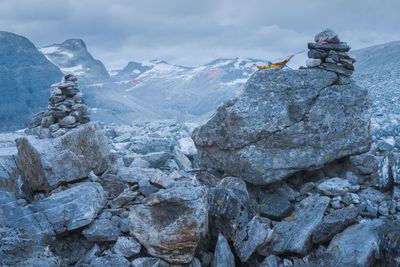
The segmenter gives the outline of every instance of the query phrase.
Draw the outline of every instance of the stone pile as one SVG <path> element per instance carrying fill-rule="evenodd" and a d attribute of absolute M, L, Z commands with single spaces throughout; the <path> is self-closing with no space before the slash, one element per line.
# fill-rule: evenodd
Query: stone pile
<path fill-rule="evenodd" d="M 317 34 L 314 39 L 315 42 L 308 43 L 308 49 L 309 47 L 308 55 L 308 59 L 306 63 L 307 67 L 316 67 L 330 71 L 332 71 L 340 75 L 349 76 L 353 73 L 354 69 L 354 65 L 355 59 L 350 56 L 346 53 L 350 50 L 350 46 L 346 42 L 341 42 L 337 34 L 333 30 L 327 29 Z"/>
<path fill-rule="evenodd" d="M 29 132 L 37 135 L 42 138 L 54 138 L 63 135 L 71 129 L 90 121 L 87 111 L 87 107 L 83 101 L 82 94 L 77 87 L 77 78 L 70 74 L 63 77 L 61 82 L 52 85 L 48 108 L 45 112 L 41 112 L 35 115 L 29 126 L 31 129 Z M 35 128 L 33 132 L 31 128 Z"/>

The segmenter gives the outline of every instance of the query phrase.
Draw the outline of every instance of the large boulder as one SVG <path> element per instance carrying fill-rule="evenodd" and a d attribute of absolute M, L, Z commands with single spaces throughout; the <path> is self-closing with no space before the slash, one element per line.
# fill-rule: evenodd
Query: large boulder
<path fill-rule="evenodd" d="M 300 206 L 292 213 L 292 215 L 277 223 L 273 230 L 272 239 L 270 243 L 260 249 L 258 253 L 269 255 L 271 250 L 275 254 L 293 253 L 302 254 L 306 254 L 312 246 L 312 236 L 315 231 L 317 226 L 321 223 L 325 212 L 329 204 L 330 200 L 329 198 L 324 196 L 314 195 L 307 198 L 300 202 Z"/>
<path fill-rule="evenodd" d="M 256 72 L 247 82 L 241 94 L 237 97 L 228 101 L 218 108 L 217 112 L 207 123 L 194 131 L 193 139 L 198 150 L 198 154 L 195 161 L 197 167 L 240 177 L 253 184 L 267 184 L 281 180 L 297 171 L 316 169 L 327 163 L 346 156 L 358 154 L 368 151 L 371 143 L 369 130 L 370 120 L 369 103 L 366 89 L 360 87 L 348 78 L 340 77 L 335 73 L 318 69 L 285 70 L 271 69 Z"/>
<path fill-rule="evenodd" d="M 195 250 L 200 240 L 208 232 L 208 190 L 204 187 L 199 186 L 195 187 L 187 184 L 178 184 L 167 189 L 163 189 L 144 199 L 144 204 L 132 206 L 129 218 L 129 232 L 133 236 L 146 248 L 149 254 L 155 257 L 163 259 L 171 263 L 176 264 L 188 263 L 192 261 Z"/>
<path fill-rule="evenodd" d="M 35 217 L 39 216 L 46 218 L 47 222 L 51 225 L 55 233 L 62 233 L 80 228 L 89 224 L 95 219 L 99 211 L 105 206 L 106 202 L 103 189 L 100 184 L 87 182 L 78 185 L 67 190 L 52 194 L 52 195 L 42 200 L 33 203 L 28 207 L 35 213 Z"/>
<path fill-rule="evenodd" d="M 98 125 L 94 123 L 89 123 L 80 126 L 62 136 L 51 139 L 42 139 L 32 136 L 28 136 L 16 139 L 19 160 L 18 164 L 25 182 L 35 191 L 47 191 L 53 189 L 62 183 L 78 180 L 88 176 L 88 173 L 92 171 L 96 174 L 102 174 L 110 164 L 111 155 L 107 140 Z"/>

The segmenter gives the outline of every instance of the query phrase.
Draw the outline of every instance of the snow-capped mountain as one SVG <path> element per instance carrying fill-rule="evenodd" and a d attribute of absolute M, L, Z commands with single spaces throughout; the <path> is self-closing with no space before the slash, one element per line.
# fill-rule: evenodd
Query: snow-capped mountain
<path fill-rule="evenodd" d="M 93 82 L 106 81 L 110 79 L 109 74 L 102 62 L 93 58 L 93 57 L 88 51 L 86 45 L 82 39 L 69 39 L 60 44 L 54 44 L 40 48 L 40 51 L 54 64 L 59 67 L 64 74 L 74 74 L 81 82 Z"/>
<path fill-rule="evenodd" d="M 206 116 L 215 111 L 216 107 L 235 95 L 239 89 L 257 69 L 254 65 L 266 65 L 267 61 L 243 58 L 235 58 L 233 59 L 219 59 L 207 64 L 196 67 L 189 67 L 173 65 L 161 60 L 153 60 L 146 62 L 131 62 L 113 78 L 113 83 L 102 83 L 100 88 L 88 88 L 83 90 L 93 99 L 104 99 L 106 103 L 98 100 L 95 104 L 98 112 L 113 103 L 113 114 L 118 113 L 119 107 L 124 107 L 123 121 L 129 121 L 146 118 L 150 119 L 154 118 L 167 119 L 191 120 Z M 139 105 L 144 110 L 151 111 L 150 114 L 142 113 L 138 116 L 125 116 L 130 109 L 136 109 Z M 95 117 L 101 120 L 103 118 Z"/>
<path fill-rule="evenodd" d="M 22 128 L 25 122 L 29 121 L 34 113 L 38 112 L 44 109 L 47 105 L 51 84 L 59 81 L 63 75 L 60 70 L 43 56 L 37 49 L 34 44 L 25 37 L 8 32 L 0 31 L 0 131 L 9 131 Z"/>

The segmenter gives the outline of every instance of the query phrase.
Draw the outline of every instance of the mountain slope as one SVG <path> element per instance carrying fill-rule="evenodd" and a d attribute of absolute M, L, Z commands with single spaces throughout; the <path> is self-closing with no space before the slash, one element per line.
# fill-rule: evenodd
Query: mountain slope
<path fill-rule="evenodd" d="M 25 122 L 29 121 L 32 114 L 44 109 L 47 105 L 51 84 L 60 80 L 62 76 L 61 72 L 57 67 L 47 60 L 27 38 L 12 33 L 0 31 L 0 127 L 0 131 L 9 131 L 22 128 Z"/>
<path fill-rule="evenodd" d="M 141 105 L 167 119 L 178 118 L 184 120 L 190 120 L 205 116 L 213 111 L 223 102 L 234 96 L 238 90 L 256 70 L 255 65 L 261 64 L 262 65 L 267 64 L 267 61 L 251 59 L 233 58 L 235 59 L 218 59 L 210 63 L 196 67 L 188 67 L 172 65 L 164 61 L 156 60 L 141 63 L 135 62 L 131 62 L 113 78 L 115 86 L 114 90 L 119 92 L 122 98 L 127 99 L 131 98 Z"/>
<path fill-rule="evenodd" d="M 395 143 L 400 144 L 399 134 L 400 132 L 400 47 L 400 41 L 392 42 L 365 48 L 353 51 L 352 54 L 356 56 L 355 71 L 353 78 L 359 83 L 369 90 L 369 94 L 372 102 L 372 123 L 371 130 L 373 138 L 377 138 L 382 140 L 381 144 L 385 147 L 388 143 L 391 147 Z"/>
<path fill-rule="evenodd" d="M 88 51 L 86 45 L 82 39 L 69 39 L 60 44 L 54 44 L 40 48 L 40 50 L 48 59 L 62 70 L 64 74 L 74 74 L 81 82 L 95 82 L 106 81 L 110 79 L 109 74 L 102 62 L 93 58 L 93 57 Z"/>

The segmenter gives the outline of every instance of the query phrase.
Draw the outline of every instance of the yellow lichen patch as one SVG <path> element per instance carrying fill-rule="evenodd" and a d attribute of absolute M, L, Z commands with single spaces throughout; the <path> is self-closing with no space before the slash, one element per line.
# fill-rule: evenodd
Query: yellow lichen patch
<path fill-rule="evenodd" d="M 269 124 L 266 124 L 264 126 L 267 130 L 269 126 Z"/>
<path fill-rule="evenodd" d="M 392 233 L 388 233 L 387 235 L 390 240 L 393 241 L 394 239 L 394 237 Z"/>
<path fill-rule="evenodd" d="M 339 248 L 336 246 L 332 248 L 332 250 L 333 252 L 338 253 L 339 252 Z"/>
<path fill-rule="evenodd" d="M 290 216 L 283 219 L 287 222 L 290 222 L 294 220 L 294 217 L 292 216 Z"/>
<path fill-rule="evenodd" d="M 326 162 L 330 160 L 330 156 L 328 153 L 326 156 L 325 154 L 324 161 Z"/>
<path fill-rule="evenodd" d="M 217 200 L 217 204 L 220 206 L 222 206 L 223 202 L 222 200 Z"/>
<path fill-rule="evenodd" d="M 311 117 L 314 121 L 316 119 L 316 115 L 314 114 L 312 114 Z"/>

